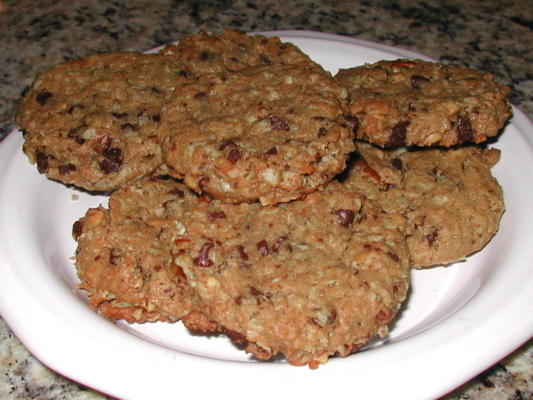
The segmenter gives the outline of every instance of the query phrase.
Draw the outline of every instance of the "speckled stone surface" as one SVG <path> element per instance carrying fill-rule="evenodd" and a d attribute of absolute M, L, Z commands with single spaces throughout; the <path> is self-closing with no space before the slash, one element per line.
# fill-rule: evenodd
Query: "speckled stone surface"
<path fill-rule="evenodd" d="M 11 0 L 0 2 L 0 140 L 14 128 L 13 117 L 21 94 L 39 72 L 58 62 L 93 53 L 121 50 L 143 50 L 178 39 L 184 35 L 203 29 L 220 31 L 228 27 L 247 31 L 301 29 L 334 33 L 414 50 L 439 60 L 478 68 L 494 73 L 499 81 L 512 87 L 511 101 L 533 116 L 533 76 L 531 68 L 533 61 L 533 2 L 529 0 L 421 1 L 398 0 L 384 1 L 250 0 L 174 1 L 149 0 L 109 1 L 87 0 Z M 4 322 L 0 319 L 0 399 L 101 399 L 105 397 L 57 375 L 42 365 L 18 342 Z M 501 362 L 447 396 L 446 400 L 493 399 L 520 400 L 533 398 L 533 346 L 531 341 Z"/>

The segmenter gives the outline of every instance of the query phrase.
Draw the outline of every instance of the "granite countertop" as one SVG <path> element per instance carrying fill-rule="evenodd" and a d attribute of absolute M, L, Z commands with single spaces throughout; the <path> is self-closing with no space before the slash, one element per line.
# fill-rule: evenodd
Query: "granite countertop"
<path fill-rule="evenodd" d="M 219 31 L 229 27 L 246 31 L 302 29 L 334 33 L 414 50 L 441 61 L 465 65 L 494 73 L 500 82 L 512 86 L 511 101 L 529 115 L 533 115 L 533 81 L 531 67 L 533 60 L 533 3 L 527 0 L 423 1 L 396 0 L 338 1 L 296 0 L 233 1 L 219 0 L 204 1 L 120 0 L 109 1 L 87 0 L 12 0 L 0 2 L 0 140 L 14 128 L 13 117 L 21 94 L 38 73 L 55 63 L 93 53 L 121 50 L 143 50 L 178 39 L 184 35 L 203 29 Z M 105 397 L 56 374 L 38 362 L 16 338 L 0 318 L 0 399 L 101 399 Z M 533 397 L 533 347 L 530 341 L 507 358 L 447 396 L 446 399 L 528 399 Z"/>

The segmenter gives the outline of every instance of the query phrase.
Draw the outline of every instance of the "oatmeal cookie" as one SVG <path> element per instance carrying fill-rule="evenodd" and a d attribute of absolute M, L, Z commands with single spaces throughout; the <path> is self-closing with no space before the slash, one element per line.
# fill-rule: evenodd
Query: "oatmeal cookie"
<path fill-rule="evenodd" d="M 173 176 L 183 179 L 188 186 L 199 193 L 206 192 L 218 199 L 233 203 L 254 201 L 258 199 L 265 205 L 292 200 L 322 187 L 344 168 L 347 155 L 354 147 L 351 125 L 344 118 L 343 98 L 347 93 L 328 76 L 311 69 L 292 66 L 275 65 L 252 67 L 238 72 L 206 75 L 197 82 L 176 87 L 175 94 L 163 111 L 159 133 L 165 159 Z"/>
<path fill-rule="evenodd" d="M 364 143 L 358 143 L 357 147 L 362 158 L 354 163 L 348 171 L 343 182 L 345 186 L 378 202 L 386 212 L 402 215 L 406 220 L 406 234 L 412 267 L 422 268 L 438 265 L 445 265 L 460 260 L 484 247 L 497 231 L 504 208 L 502 188 L 491 174 L 491 168 L 499 161 L 500 151 L 496 149 L 483 149 L 473 146 L 447 150 L 435 149 L 428 149 L 417 151 L 406 151 L 402 149 L 386 151 Z"/>
<path fill-rule="evenodd" d="M 374 64 L 341 70 L 336 74 L 335 80 L 350 90 L 349 111 L 358 127 L 356 134 L 358 138 L 383 147 L 395 147 L 407 145 L 430 146 L 438 145 L 446 147 L 460 143 L 471 142 L 479 143 L 497 134 L 510 116 L 511 109 L 507 99 L 509 88 L 496 83 L 492 74 L 463 67 L 417 60 L 400 59 L 393 61 L 381 61 Z"/>
<path fill-rule="evenodd" d="M 296 46 L 290 43 L 284 43 L 277 37 L 266 37 L 262 35 L 246 35 L 245 33 L 233 30 L 227 30 L 219 35 L 204 31 L 194 34 L 188 35 L 181 39 L 177 45 L 167 45 L 159 53 L 174 56 L 197 76 L 207 74 L 241 70 L 251 66 L 278 64 L 291 65 L 300 65 L 321 70 L 323 69 Z"/>
<path fill-rule="evenodd" d="M 110 195 L 109 210 L 102 207 L 91 209 L 73 225 L 73 235 L 78 243 L 76 254 L 76 267 L 81 281 L 80 288 L 87 293 L 91 306 L 104 316 L 113 319 L 121 319 L 129 322 L 176 321 L 182 319 L 188 327 L 205 331 L 217 331 L 217 325 L 208 320 L 202 312 L 198 298 L 188 284 L 182 269 L 174 263 L 171 253 L 171 242 L 183 233 L 182 227 L 174 217 L 176 213 L 195 201 L 195 196 L 184 186 L 171 180 L 152 178 L 132 181 Z"/>
<path fill-rule="evenodd" d="M 17 122 L 25 137 L 23 149 L 32 163 L 36 163 L 39 171 L 56 180 L 92 191 L 106 191 L 115 189 L 132 178 L 148 174 L 162 165 L 161 150 L 156 137 L 156 129 L 161 117 L 161 107 L 169 98 L 175 85 L 189 79 L 190 73 L 175 58 L 131 52 L 99 54 L 57 65 L 37 78 L 22 102 L 17 118 Z"/>
<path fill-rule="evenodd" d="M 333 182 L 322 191 L 311 193 L 302 200 L 262 207 L 259 203 L 230 204 L 200 196 L 197 209 L 182 215 L 179 222 L 184 225 L 183 235 L 173 242 L 174 262 L 182 268 L 189 282 L 206 306 L 208 317 L 220 325 L 229 337 L 259 359 L 269 359 L 277 354 L 283 354 L 290 364 L 316 367 L 334 355 L 347 356 L 377 335 L 387 335 L 387 325 L 396 315 L 408 289 L 408 255 L 402 230 L 403 219 L 385 213 L 375 204 Z"/>

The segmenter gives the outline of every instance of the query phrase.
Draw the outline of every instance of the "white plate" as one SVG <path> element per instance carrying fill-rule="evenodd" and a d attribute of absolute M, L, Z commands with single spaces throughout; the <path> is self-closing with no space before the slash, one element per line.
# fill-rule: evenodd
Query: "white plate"
<path fill-rule="evenodd" d="M 202 398 L 229 396 L 233 399 L 286 397 L 312 399 L 323 399 L 335 395 L 344 397 L 412 399 L 437 397 L 455 388 L 502 358 L 528 339 L 533 332 L 533 160 L 532 124 L 522 112 L 514 108 L 514 117 L 494 147 L 502 149 L 502 159 L 493 171 L 504 188 L 507 208 L 498 233 L 485 249 L 459 265 L 414 272 L 410 298 L 386 341 L 373 343 L 364 351 L 346 358 L 334 358 L 317 370 L 290 366 L 283 362 L 255 362 L 225 339 L 190 335 L 180 324 L 126 324 L 107 321 L 90 310 L 83 295 L 76 288 L 77 279 L 72 261 L 75 245 L 70 235 L 72 223 L 90 207 L 106 203 L 106 198 L 91 196 L 46 179 L 31 166 L 21 151 L 22 138 L 19 132 L 12 132 L 0 146 L 0 309 L 2 316 L 29 350 L 45 364 L 72 379 L 111 395 L 127 399 L 185 398 L 198 395 Z M 412 52 L 339 36 L 308 32 L 271 32 L 294 43 L 331 71 L 378 60 L 422 56 Z"/>

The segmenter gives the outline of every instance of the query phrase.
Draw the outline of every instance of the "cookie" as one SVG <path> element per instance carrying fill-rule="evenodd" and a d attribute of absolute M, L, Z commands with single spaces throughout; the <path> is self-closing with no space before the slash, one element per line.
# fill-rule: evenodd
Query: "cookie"
<path fill-rule="evenodd" d="M 174 263 L 171 253 L 171 242 L 182 233 L 182 228 L 172 216 L 185 205 L 193 201 L 194 197 L 186 187 L 173 181 L 155 178 L 132 181 L 110 195 L 109 209 L 101 207 L 89 209 L 84 217 L 73 224 L 73 235 L 78 243 L 76 254 L 76 268 L 81 282 L 79 287 L 87 293 L 90 305 L 105 317 L 139 323 L 157 321 L 174 322 L 181 319 L 188 327 L 205 331 L 217 331 L 217 325 L 208 320 L 202 312 L 198 298 L 188 284 L 182 269 Z"/>
<path fill-rule="evenodd" d="M 175 58 L 131 52 L 94 55 L 60 64 L 39 76 L 23 100 L 16 120 L 25 137 L 23 149 L 31 163 L 36 163 L 38 170 L 53 179 L 92 191 L 107 191 L 116 189 L 129 180 L 150 173 L 162 165 L 161 151 L 156 135 L 156 129 L 161 117 L 161 107 L 169 99 L 175 85 L 189 79 L 190 74 Z"/>
<path fill-rule="evenodd" d="M 182 215 L 180 222 L 185 228 L 182 236 L 173 242 L 174 262 L 180 266 L 207 309 L 206 315 L 218 324 L 231 339 L 257 358 L 265 360 L 282 353 L 292 365 L 308 365 L 313 369 L 333 355 L 348 356 L 377 335 L 387 335 L 387 325 L 394 317 L 405 298 L 409 282 L 407 251 L 401 227 L 395 225 L 403 220 L 382 212 L 380 207 L 336 183 L 331 183 L 323 191 L 311 193 L 302 200 L 262 207 L 259 203 L 228 204 L 215 200 L 199 201 L 197 209 Z"/>
<path fill-rule="evenodd" d="M 497 232 L 504 207 L 502 189 L 491 173 L 491 168 L 499 161 L 500 151 L 496 149 L 483 149 L 473 146 L 445 150 L 439 149 L 428 149 L 417 151 L 406 151 L 402 149 L 391 151 L 386 151 L 364 143 L 358 143 L 358 150 L 362 158 L 354 163 L 345 176 L 343 183 L 346 187 L 363 194 L 379 203 L 386 212 L 401 215 L 406 219 L 406 234 L 412 267 L 420 268 L 449 264 L 461 260 L 484 247 Z"/>
<path fill-rule="evenodd" d="M 159 132 L 165 160 L 172 176 L 183 179 L 190 188 L 199 193 L 207 193 L 216 198 L 230 203 L 251 202 L 258 199 L 265 205 L 292 200 L 322 187 L 344 168 L 347 155 L 354 147 L 352 129 L 344 118 L 343 98 L 347 93 L 329 77 L 311 68 L 277 65 L 253 67 L 237 72 L 205 75 L 199 82 L 178 86 L 174 95 L 163 111 Z"/>
<path fill-rule="evenodd" d="M 358 67 L 339 70 L 334 79 L 350 91 L 349 112 L 358 127 L 356 134 L 358 138 L 383 147 L 412 146 L 451 146 L 457 144 L 470 142 L 479 143 L 497 134 L 511 115 L 511 109 L 507 99 L 509 88 L 497 83 L 492 74 L 463 67 L 417 60 L 400 59 L 393 61 L 383 61 Z"/>
<path fill-rule="evenodd" d="M 241 70 L 252 66 L 278 64 L 289 65 L 300 65 L 321 70 L 320 66 L 314 62 L 296 46 L 291 43 L 284 43 L 277 37 L 266 37 L 262 35 L 246 35 L 245 33 L 233 30 L 227 30 L 219 35 L 204 31 L 194 34 L 188 35 L 181 39 L 177 45 L 167 45 L 159 53 L 174 56 L 197 76 L 207 74 Z"/>

